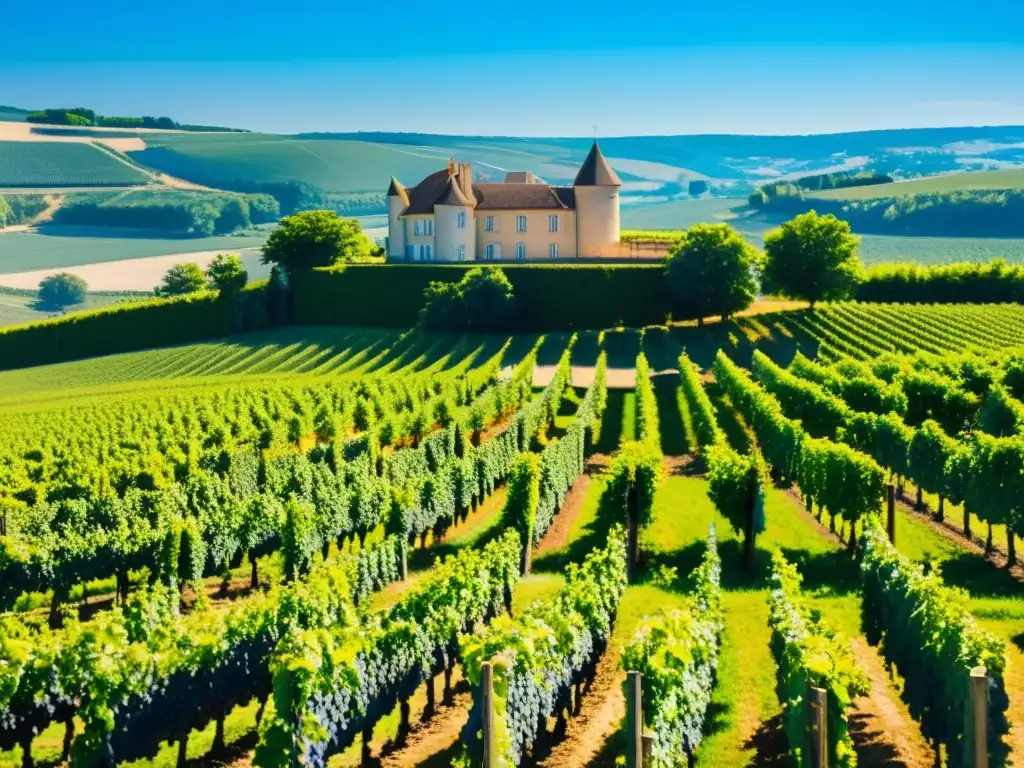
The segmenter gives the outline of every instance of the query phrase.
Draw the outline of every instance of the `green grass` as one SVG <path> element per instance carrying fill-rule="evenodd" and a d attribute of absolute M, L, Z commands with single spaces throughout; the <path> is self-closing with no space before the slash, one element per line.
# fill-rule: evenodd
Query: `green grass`
<path fill-rule="evenodd" d="M 911 194 L 940 192 L 969 189 L 1012 189 L 1024 187 L 1024 169 L 1001 170 L 965 172 L 926 177 L 878 185 L 871 185 L 819 191 L 807 191 L 804 196 L 824 199 L 857 200 L 902 196 Z"/>
<path fill-rule="evenodd" d="M 0 142 L 0 187 L 24 187 L 28 188 L 90 186 L 122 186 L 141 185 L 147 183 L 148 177 L 137 169 L 89 143 L 61 142 Z"/>
<path fill-rule="evenodd" d="M 35 308 L 36 301 L 34 292 L 0 288 L 0 326 L 42 321 L 59 314 L 40 310 Z M 110 293 L 87 293 L 84 303 L 67 308 L 68 313 L 97 309 L 127 300 L 131 300 L 132 294 Z M 137 298 L 142 298 L 142 294 L 135 294 Z M 150 294 L 145 298 L 153 298 Z"/>

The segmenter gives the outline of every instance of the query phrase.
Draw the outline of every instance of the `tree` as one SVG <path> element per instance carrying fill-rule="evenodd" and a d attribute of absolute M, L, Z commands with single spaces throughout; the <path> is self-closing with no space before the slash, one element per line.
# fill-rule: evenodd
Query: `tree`
<path fill-rule="evenodd" d="M 726 320 L 731 315 L 750 306 L 758 294 L 758 277 L 761 266 L 761 254 L 728 224 L 698 224 L 689 229 L 672 249 L 666 263 L 666 276 L 675 303 L 686 317 L 695 317 L 701 325 L 705 316 L 716 314 Z"/>
<path fill-rule="evenodd" d="M 498 267 L 470 269 L 464 276 L 459 284 L 464 306 L 466 324 L 469 330 L 476 331 L 501 330 L 507 328 L 514 311 L 514 298 L 512 285 L 505 273 Z"/>
<path fill-rule="evenodd" d="M 820 216 L 813 210 L 784 223 L 780 228 L 765 234 L 765 249 L 764 284 L 766 289 L 794 298 L 808 300 L 812 309 L 817 301 L 842 299 L 851 295 L 860 279 L 862 265 L 857 254 L 860 238 L 852 234 L 849 223 L 830 215 Z"/>
<path fill-rule="evenodd" d="M 183 295 L 202 291 L 206 286 L 206 276 L 198 265 L 194 263 L 185 263 L 176 265 L 170 268 L 165 275 L 162 283 L 156 290 L 157 295 L 165 297 Z"/>
<path fill-rule="evenodd" d="M 316 210 L 302 212 L 283 218 L 279 226 L 269 237 L 263 249 L 262 260 L 264 264 L 277 264 L 291 274 L 316 267 L 330 266 L 339 261 L 357 261 L 369 259 L 373 243 L 363 234 L 357 219 L 344 219 L 333 211 Z"/>
<path fill-rule="evenodd" d="M 244 288 L 248 281 L 248 273 L 243 267 L 239 257 L 235 254 L 218 254 L 208 267 L 207 272 L 207 284 L 210 289 L 219 291 L 223 294 L 234 294 Z"/>
<path fill-rule="evenodd" d="M 458 283 L 432 281 L 424 291 L 424 301 L 419 320 L 421 327 L 437 330 L 467 330 L 479 332 L 508 329 L 515 312 L 515 304 L 512 284 L 502 270 L 496 267 L 477 268 L 466 272 Z"/>
<path fill-rule="evenodd" d="M 69 273 L 60 273 L 44 278 L 39 284 L 37 298 L 39 303 L 47 308 L 62 309 L 69 306 L 84 302 L 87 287 L 86 281 L 80 277 Z"/>

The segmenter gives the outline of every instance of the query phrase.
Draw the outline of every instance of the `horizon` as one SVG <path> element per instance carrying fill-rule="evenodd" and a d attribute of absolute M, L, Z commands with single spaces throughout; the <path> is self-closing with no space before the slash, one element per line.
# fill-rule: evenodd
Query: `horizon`
<path fill-rule="evenodd" d="M 983 13 L 958 12 L 961 6 L 922 0 L 839 2 L 823 9 L 810 0 L 791 0 L 766 8 L 754 0 L 739 0 L 727 7 L 692 7 L 640 2 L 625 10 L 607 3 L 549 5 L 525 1 L 514 10 L 482 5 L 467 19 L 430 18 L 408 0 L 393 0 L 384 24 L 379 9 L 308 1 L 298 14 L 283 13 L 267 0 L 254 0 L 244 14 L 233 14 L 196 0 L 179 0 L 173 12 L 114 0 L 100 25 L 92 11 L 69 0 L 55 0 L 50 11 L 64 22 L 42 36 L 17 34 L 37 20 L 35 11 L 21 3 L 7 10 L 0 40 L 1 100 L 26 109 L 85 105 L 101 114 L 169 116 L 181 123 L 219 125 L 275 134 L 376 132 L 552 138 L 612 137 L 702 135 L 797 136 L 893 129 L 1024 125 L 1024 3 L 990 0 Z"/>

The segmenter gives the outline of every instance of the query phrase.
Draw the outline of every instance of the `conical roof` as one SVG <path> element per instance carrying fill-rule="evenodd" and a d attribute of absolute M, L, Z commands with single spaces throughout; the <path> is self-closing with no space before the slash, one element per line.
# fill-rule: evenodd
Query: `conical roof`
<path fill-rule="evenodd" d="M 394 177 L 392 177 L 390 185 L 387 192 L 387 196 L 390 197 L 395 196 L 403 198 L 408 206 L 408 195 L 405 187 Z"/>
<path fill-rule="evenodd" d="M 476 203 L 467 197 L 456 180 L 456 176 L 449 175 L 447 183 L 441 196 L 436 200 L 435 205 L 441 205 L 474 207 Z"/>
<path fill-rule="evenodd" d="M 622 182 L 607 161 L 595 140 L 574 181 L 574 186 L 603 186 L 616 187 L 621 186 Z"/>

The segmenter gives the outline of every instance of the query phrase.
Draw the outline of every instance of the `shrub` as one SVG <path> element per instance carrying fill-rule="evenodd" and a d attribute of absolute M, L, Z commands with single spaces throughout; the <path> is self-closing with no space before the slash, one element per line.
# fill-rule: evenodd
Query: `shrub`
<path fill-rule="evenodd" d="M 985 264 L 969 263 L 928 266 L 911 264 L 878 265 L 867 270 L 861 283 L 857 286 L 855 297 L 858 301 L 912 303 L 1016 303 L 1024 301 L 1024 266 L 1007 264 L 1003 259 L 995 259 Z"/>
<path fill-rule="evenodd" d="M 499 330 L 511 326 L 514 313 L 514 299 L 512 286 L 504 272 L 499 267 L 471 268 L 458 283 L 431 282 L 424 292 L 419 324 L 423 328 L 438 330 L 458 330 L 481 331 Z"/>
<path fill-rule="evenodd" d="M 161 284 L 155 291 L 158 296 L 168 297 L 184 295 L 204 290 L 206 286 L 206 276 L 198 265 L 194 263 L 186 263 L 173 266 L 167 271 Z"/>
<path fill-rule="evenodd" d="M 77 313 L 58 319 L 0 329 L 0 369 L 6 370 L 197 341 L 224 336 L 236 332 L 268 328 L 267 283 L 263 281 L 246 287 L 237 297 L 237 311 L 235 303 L 219 301 L 216 294 L 204 293 L 123 304 L 94 311 Z"/>
<path fill-rule="evenodd" d="M 369 259 L 373 245 L 363 233 L 357 219 L 344 219 L 333 211 L 316 210 L 298 213 L 281 220 L 280 227 L 271 234 L 263 248 L 262 263 L 279 265 L 292 274 L 317 267 L 330 266 L 340 261 L 347 262 Z"/>
<path fill-rule="evenodd" d="M 82 303 L 85 299 L 87 284 L 83 278 L 69 273 L 61 273 L 44 278 L 40 283 L 38 290 L 38 301 L 43 307 L 61 309 L 68 306 Z"/>
<path fill-rule="evenodd" d="M 210 265 L 207 270 L 207 282 L 210 289 L 219 291 L 226 294 L 234 294 L 241 290 L 248 281 L 248 272 L 243 268 L 239 257 L 235 254 L 219 254 Z"/>

